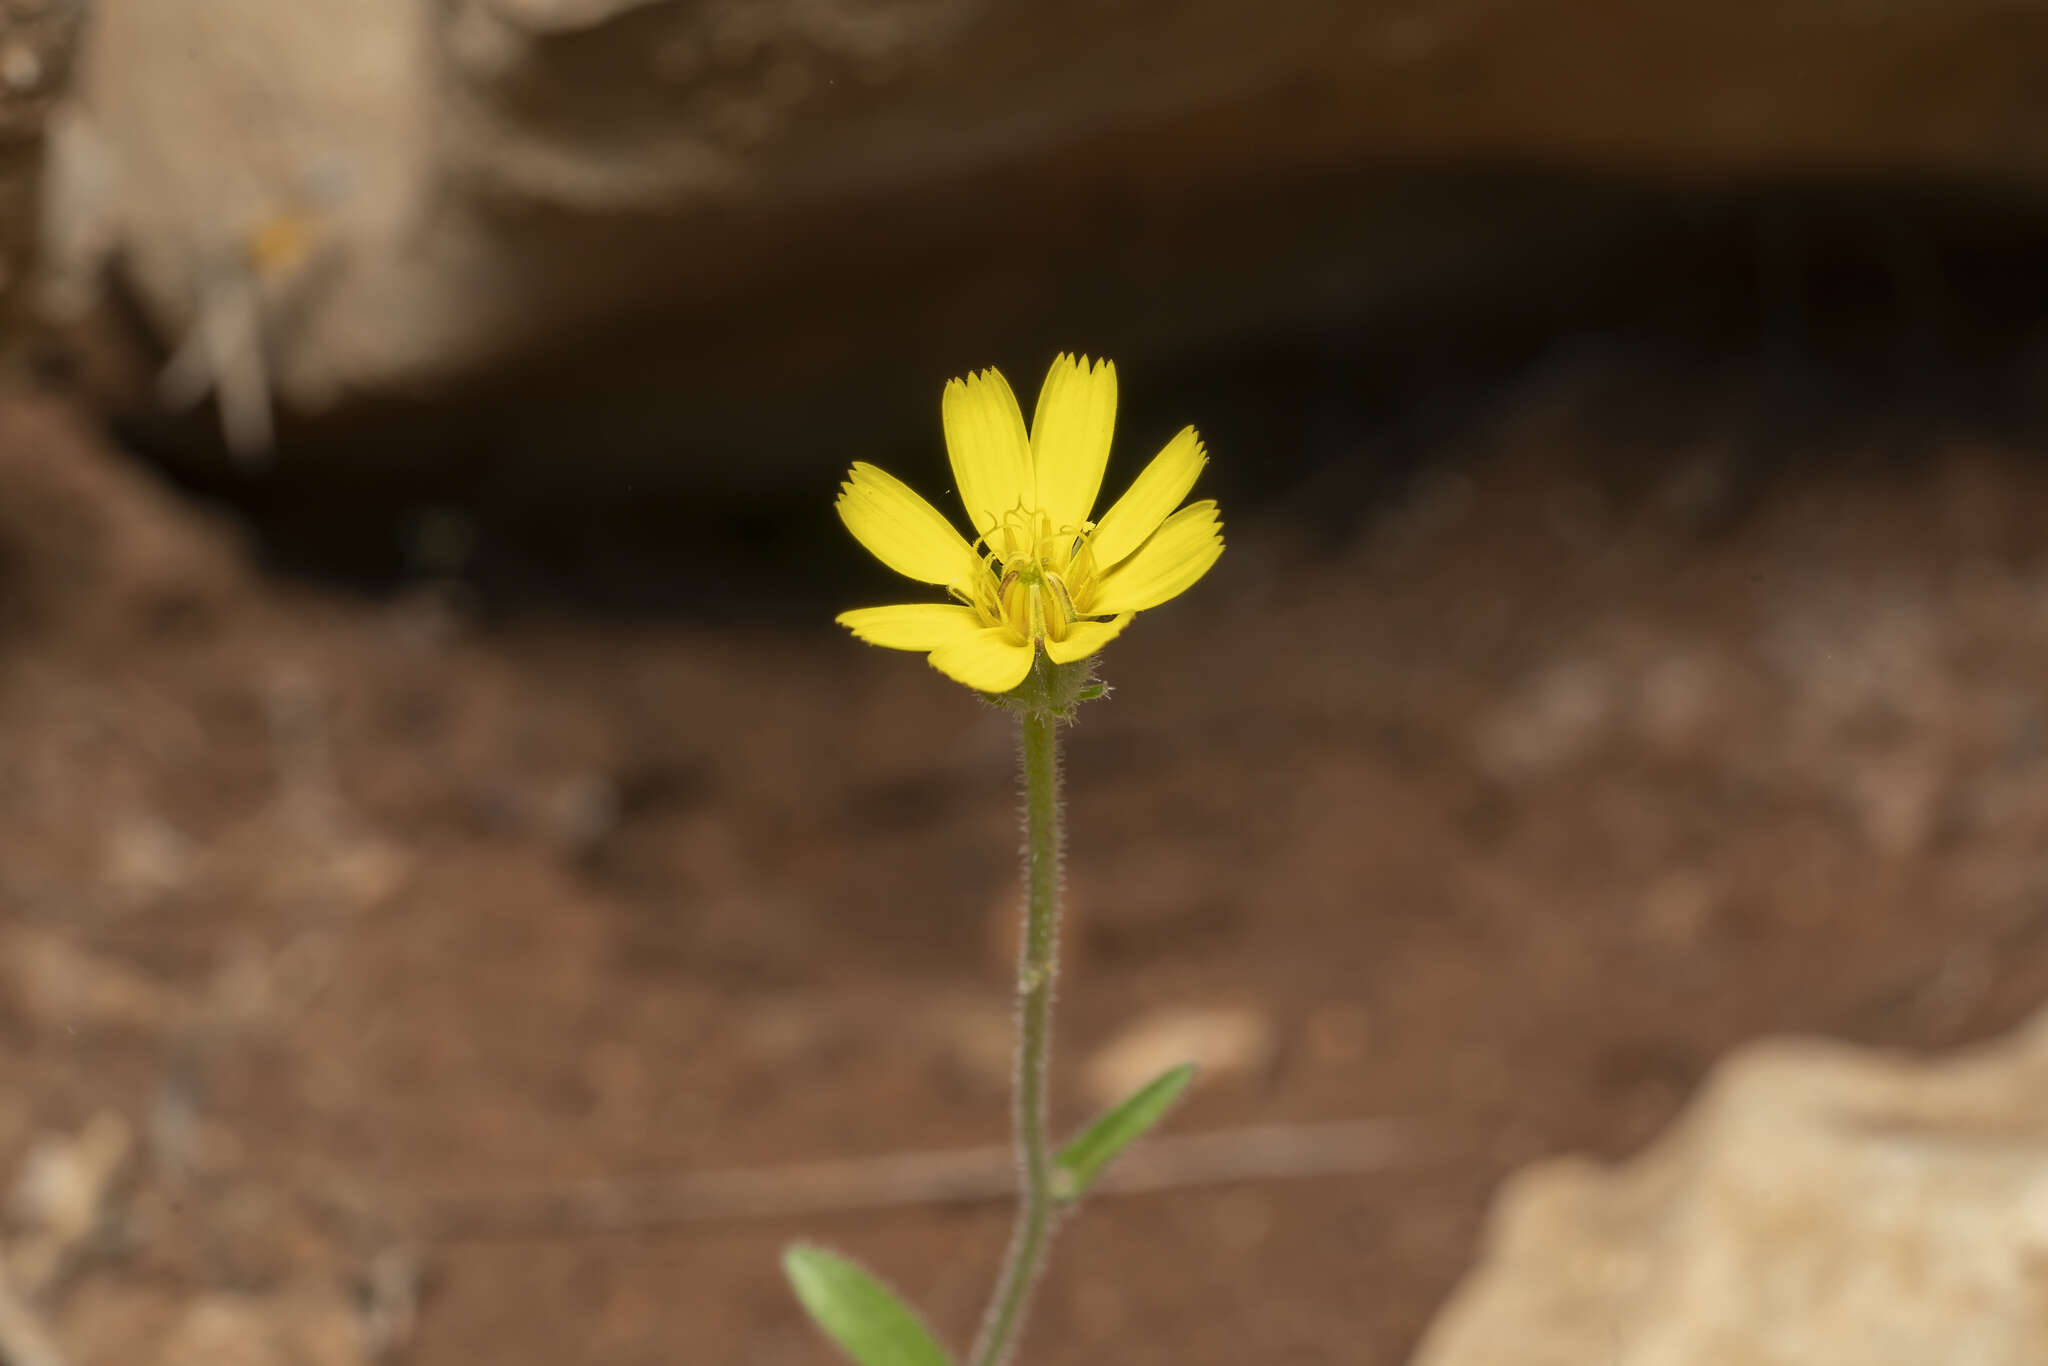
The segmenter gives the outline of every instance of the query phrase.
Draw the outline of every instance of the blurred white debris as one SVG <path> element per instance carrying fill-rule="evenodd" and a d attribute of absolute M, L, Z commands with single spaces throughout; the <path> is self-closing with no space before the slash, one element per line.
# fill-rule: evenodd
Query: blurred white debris
<path fill-rule="evenodd" d="M 210 394 L 216 395 L 223 436 L 231 453 L 245 465 L 259 465 L 269 456 L 274 443 L 270 377 L 264 350 L 261 296 L 256 281 L 231 266 L 217 269 L 205 287 L 205 303 L 158 378 L 158 398 L 169 410 L 193 408 Z"/>
<path fill-rule="evenodd" d="M 123 1118 L 109 1110 L 95 1114 L 75 1135 L 52 1134 L 38 1139 L 25 1156 L 8 1195 L 6 1214 L 11 1233 L 5 1252 L 10 1279 L 30 1295 L 41 1294 L 60 1280 L 104 1222 L 110 1198 L 135 1148 L 133 1130 Z"/>
<path fill-rule="evenodd" d="M 1148 1013 L 1088 1058 L 1084 1071 L 1084 1084 L 1093 1101 L 1104 1106 L 1120 1101 L 1161 1073 L 1182 1063 L 1194 1062 L 1205 1079 L 1262 1071 L 1272 1060 L 1276 1049 L 1276 1032 L 1268 1016 L 1248 1008 L 1171 1008 Z"/>

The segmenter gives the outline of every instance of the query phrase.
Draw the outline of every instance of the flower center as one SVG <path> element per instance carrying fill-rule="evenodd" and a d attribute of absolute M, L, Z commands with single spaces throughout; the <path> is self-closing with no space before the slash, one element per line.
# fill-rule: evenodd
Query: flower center
<path fill-rule="evenodd" d="M 1083 618 L 1095 583 L 1094 558 L 1087 546 L 1094 524 L 1055 527 L 1047 513 L 1019 507 L 1011 511 L 979 541 L 985 547 L 980 568 L 966 584 L 951 588 L 953 596 L 976 609 L 986 624 L 1006 626 L 1021 643 L 1063 639 L 1074 622 Z"/>

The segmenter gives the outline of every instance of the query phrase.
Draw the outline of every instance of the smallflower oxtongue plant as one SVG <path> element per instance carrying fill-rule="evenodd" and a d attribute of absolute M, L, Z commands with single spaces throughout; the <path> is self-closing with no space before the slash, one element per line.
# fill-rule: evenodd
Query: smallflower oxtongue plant
<path fill-rule="evenodd" d="M 1093 672 L 1093 658 L 1135 615 L 1185 592 L 1215 564 L 1224 546 L 1213 500 L 1182 505 L 1207 460 L 1192 426 L 1176 435 L 1108 509 L 1094 517 L 1110 450 L 1118 397 L 1112 364 L 1063 355 L 1051 365 L 1028 430 L 1011 387 L 994 368 L 948 383 L 942 399 L 943 430 L 969 534 L 912 490 L 874 465 L 854 463 L 836 508 L 853 537 L 885 564 L 909 578 L 945 590 L 949 599 L 851 610 L 836 619 L 869 644 L 924 653 L 937 670 L 1014 710 L 1018 723 L 1026 893 L 1016 989 L 1019 1032 L 1013 1114 L 1019 1173 L 1018 1209 L 1011 1243 L 967 1364 L 1001 1366 L 1015 1348 L 1054 1227 L 1120 1152 L 1161 1118 L 1193 1078 L 1191 1066 L 1173 1067 L 1104 1114 L 1056 1152 L 1047 1138 L 1047 1082 L 1064 834 L 1058 775 L 1058 730 L 1080 702 L 1105 695 Z M 784 1253 L 785 1271 L 811 1318 L 861 1366 L 952 1366 L 953 1359 L 897 1296 L 851 1261 L 816 1247 L 797 1244 Z"/>
<path fill-rule="evenodd" d="M 912 490 L 874 465 L 856 462 L 843 486 L 836 510 L 852 534 L 883 563 L 907 577 L 945 589 L 953 600 L 849 610 L 836 619 L 870 644 L 923 652 L 943 674 L 985 693 L 1006 694 L 1023 684 L 1040 652 L 1055 666 L 1084 661 L 1117 636 L 1136 613 L 1174 598 L 1202 577 L 1222 553 L 1221 525 L 1213 499 L 1180 507 L 1207 460 L 1193 427 L 1182 429 L 1099 519 L 1091 521 L 1109 455 L 1118 394 L 1113 364 L 1060 356 L 1045 379 L 1028 433 L 1009 383 L 994 368 L 948 383 L 941 408 L 949 459 L 973 539 Z"/>

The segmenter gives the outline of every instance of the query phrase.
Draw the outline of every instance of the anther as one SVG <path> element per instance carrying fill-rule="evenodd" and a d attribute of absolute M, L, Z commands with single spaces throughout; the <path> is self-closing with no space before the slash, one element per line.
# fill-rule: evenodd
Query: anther
<path fill-rule="evenodd" d="M 1044 577 L 1044 581 L 1057 601 L 1062 615 L 1062 625 L 1071 625 L 1078 616 L 1067 588 L 1060 576 L 1054 573 L 1047 572 Z"/>

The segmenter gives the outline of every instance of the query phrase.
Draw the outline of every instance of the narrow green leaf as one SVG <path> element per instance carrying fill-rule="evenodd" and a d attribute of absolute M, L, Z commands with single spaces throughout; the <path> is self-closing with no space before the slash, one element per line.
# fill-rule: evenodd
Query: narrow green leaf
<path fill-rule="evenodd" d="M 816 1325 L 861 1366 L 951 1366 L 950 1359 L 920 1320 L 891 1291 L 851 1261 L 810 1245 L 793 1245 L 784 1251 L 783 1267 L 796 1295 Z"/>
<path fill-rule="evenodd" d="M 1195 1077 L 1196 1067 L 1190 1063 L 1171 1068 L 1097 1119 L 1057 1155 L 1056 1164 L 1063 1178 L 1058 1194 L 1063 1201 L 1077 1201 L 1118 1154 L 1158 1122 Z"/>

